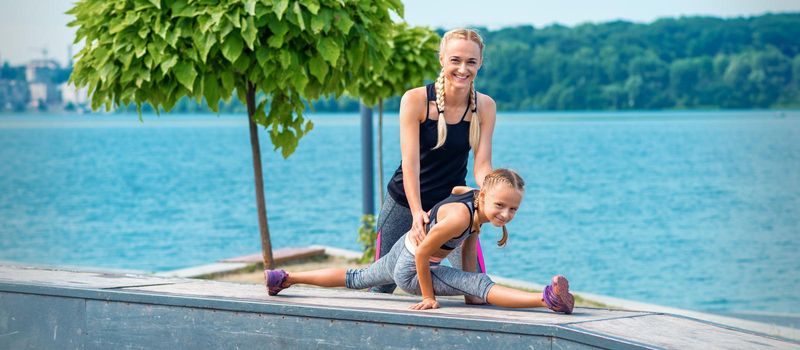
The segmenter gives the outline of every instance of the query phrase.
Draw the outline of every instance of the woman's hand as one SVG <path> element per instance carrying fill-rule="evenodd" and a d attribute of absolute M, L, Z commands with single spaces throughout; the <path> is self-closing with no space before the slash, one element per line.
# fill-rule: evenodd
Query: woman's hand
<path fill-rule="evenodd" d="M 424 298 L 421 302 L 411 306 L 408 308 L 415 310 L 439 309 L 439 304 L 435 299 L 431 298 Z"/>
<path fill-rule="evenodd" d="M 410 231 L 411 237 L 416 246 L 418 246 L 426 236 L 426 226 L 429 222 L 429 217 L 427 213 L 421 210 L 412 213 L 412 227 Z"/>

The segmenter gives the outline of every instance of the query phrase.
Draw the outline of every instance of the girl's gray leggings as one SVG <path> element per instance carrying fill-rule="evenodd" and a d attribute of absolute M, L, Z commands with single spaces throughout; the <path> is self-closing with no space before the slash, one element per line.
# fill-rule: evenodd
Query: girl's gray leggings
<path fill-rule="evenodd" d="M 348 269 L 346 275 L 346 288 L 361 289 L 393 283 L 409 294 L 421 295 L 414 256 L 405 246 L 405 234 L 392 246 L 391 251 L 366 268 L 358 269 Z M 495 284 L 487 275 L 480 273 L 468 272 L 458 269 L 432 263 L 430 268 L 433 285 L 434 294 L 442 296 L 451 295 L 469 295 L 479 297 L 485 300 L 491 287 Z"/>
<path fill-rule="evenodd" d="M 401 241 L 405 233 L 411 229 L 413 218 L 410 209 L 399 204 L 387 193 L 385 196 L 378 219 L 377 228 L 379 236 L 377 243 L 377 256 L 381 258 L 389 254 L 396 242 Z M 462 246 L 458 246 L 449 254 L 448 258 L 450 265 L 461 270 L 462 260 Z M 393 293 L 396 285 L 392 282 L 372 287 L 369 291 L 381 293 Z M 478 253 L 476 266 L 480 272 L 485 272 L 482 254 Z"/>

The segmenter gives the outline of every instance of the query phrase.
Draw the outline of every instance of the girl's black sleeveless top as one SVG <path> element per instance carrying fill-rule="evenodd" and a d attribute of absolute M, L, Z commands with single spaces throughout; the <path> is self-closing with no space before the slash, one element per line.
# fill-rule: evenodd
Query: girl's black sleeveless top
<path fill-rule="evenodd" d="M 425 87 L 427 91 L 426 112 L 426 120 L 420 124 L 419 146 L 420 154 L 420 176 L 419 174 L 421 203 L 423 210 L 428 211 L 438 202 L 448 197 L 455 186 L 464 186 L 467 173 L 468 156 L 470 151 L 469 138 L 469 122 L 464 120 L 470 108 L 469 103 L 459 123 L 447 125 L 447 136 L 444 145 L 437 149 L 433 149 L 438 139 L 437 125 L 438 121 L 428 118 L 430 101 L 436 101 L 436 96 L 434 84 L 430 84 Z M 388 193 L 399 204 L 409 207 L 403 185 L 402 163 L 397 169 L 388 184 Z"/>

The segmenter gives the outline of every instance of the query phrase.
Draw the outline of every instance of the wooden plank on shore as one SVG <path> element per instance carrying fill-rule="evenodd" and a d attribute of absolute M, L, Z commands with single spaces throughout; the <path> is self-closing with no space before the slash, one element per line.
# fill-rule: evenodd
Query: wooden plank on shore
<path fill-rule="evenodd" d="M 324 248 L 298 247 L 286 247 L 288 248 L 283 248 L 273 251 L 273 263 L 278 264 L 289 261 L 303 259 L 322 255 L 326 252 Z M 228 263 L 262 263 L 263 258 L 261 253 L 247 255 L 220 260 L 219 262 Z"/>

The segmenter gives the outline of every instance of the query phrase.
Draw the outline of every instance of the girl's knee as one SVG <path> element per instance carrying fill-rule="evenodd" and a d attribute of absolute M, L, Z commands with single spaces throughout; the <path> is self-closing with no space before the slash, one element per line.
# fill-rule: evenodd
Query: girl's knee
<path fill-rule="evenodd" d="M 421 293 L 419 285 L 417 280 L 413 280 L 408 280 L 400 282 L 397 283 L 397 286 L 402 290 L 407 293 L 414 295 L 420 295 Z"/>
<path fill-rule="evenodd" d="M 420 294 L 419 282 L 415 270 L 412 274 L 410 271 L 405 271 L 402 269 L 395 269 L 394 274 L 394 278 L 395 282 L 400 289 L 407 293 L 416 295 Z"/>
<path fill-rule="evenodd" d="M 479 283 L 480 289 L 479 287 L 479 292 L 477 296 L 483 298 L 484 301 L 488 301 L 488 296 L 489 292 L 491 289 L 495 284 L 496 283 L 490 279 L 487 275 L 484 274 L 483 273 Z"/>

